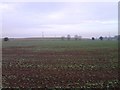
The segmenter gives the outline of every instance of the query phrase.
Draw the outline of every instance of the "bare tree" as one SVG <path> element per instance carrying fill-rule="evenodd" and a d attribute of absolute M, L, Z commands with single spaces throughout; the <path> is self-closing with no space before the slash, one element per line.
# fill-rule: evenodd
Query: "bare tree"
<path fill-rule="evenodd" d="M 60 38 L 63 40 L 65 40 L 65 37 L 63 36 Z"/>
<path fill-rule="evenodd" d="M 78 40 L 79 36 L 78 38 L 78 35 L 76 35 L 74 36 L 75 40 Z"/>
<path fill-rule="evenodd" d="M 68 33 L 67 38 L 69 41 L 71 38 L 71 37 Z"/>
<path fill-rule="evenodd" d="M 79 40 L 83 39 L 82 38 L 82 36 L 78 36 Z"/>

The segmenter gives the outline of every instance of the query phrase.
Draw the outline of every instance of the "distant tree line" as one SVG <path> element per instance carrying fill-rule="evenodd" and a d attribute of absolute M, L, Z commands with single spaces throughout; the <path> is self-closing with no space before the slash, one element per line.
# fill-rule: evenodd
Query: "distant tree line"
<path fill-rule="evenodd" d="M 66 40 L 64 39 L 69 40 L 73 39 L 76 40 L 81 40 L 81 36 L 75 35 L 74 38 L 71 38 L 71 35 L 69 34 L 68 33 L 67 37 L 63 36 L 61 38 L 62 40 Z"/>
<path fill-rule="evenodd" d="M 70 34 L 68 34 L 67 37 L 63 36 L 60 38 L 63 40 L 67 39 L 65 40 L 72 40 L 70 39 L 75 40 L 81 40 L 83 38 L 81 36 L 75 35 L 74 34 L 74 38 L 71 38 Z M 100 35 L 99 40 L 103 40 L 104 38 L 101 36 Z M 95 40 L 95 37 L 90 38 L 93 40 Z"/>
<path fill-rule="evenodd" d="M 113 37 L 105 37 L 101 36 L 96 40 L 100 39 L 98 40 L 120 40 L 120 35 L 117 35 Z M 94 36 L 93 38 L 92 36 L 91 40 L 95 40 Z"/>
<path fill-rule="evenodd" d="M 100 35 L 99 40 L 103 40 L 103 37 L 101 36 Z M 94 36 L 93 38 L 92 36 L 92 40 L 95 40 Z"/>
<path fill-rule="evenodd" d="M 105 37 L 101 36 L 98 38 L 92 37 L 91 40 L 97 40 L 95 39 L 99 40 L 98 39 L 102 41 L 103 40 L 120 40 L 120 35 L 117 35 L 113 37 Z M 75 37 L 71 37 L 71 35 L 69 33 L 66 37 L 64 36 L 61 37 L 61 40 L 72 40 L 70 39 L 75 40 L 81 40 L 83 38 L 81 36 L 75 35 L 73 36 Z M 3 40 L 4 41 L 9 41 L 9 38 L 8 37 L 4 37 Z"/>

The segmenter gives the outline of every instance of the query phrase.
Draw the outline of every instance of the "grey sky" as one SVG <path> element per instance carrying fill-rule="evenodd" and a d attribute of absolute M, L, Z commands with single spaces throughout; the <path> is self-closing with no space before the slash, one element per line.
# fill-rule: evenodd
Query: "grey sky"
<path fill-rule="evenodd" d="M 103 36 L 108 36 L 109 34 L 112 36 L 117 35 L 118 33 L 118 24 L 117 26 L 118 20 L 118 3 L 116 2 L 77 2 L 79 3 L 73 2 L 27 2 L 12 2 L 10 3 L 2 3 L 0 8 L 2 9 L 3 13 L 2 19 L 3 37 L 5 36 L 14 37 L 41 37 L 42 32 L 44 32 L 45 36 L 65 36 L 68 34 L 72 35 L 73 36 L 76 34 L 80 35 L 83 37 L 91 37 L 93 36 L 98 37 L 102 35 Z"/>

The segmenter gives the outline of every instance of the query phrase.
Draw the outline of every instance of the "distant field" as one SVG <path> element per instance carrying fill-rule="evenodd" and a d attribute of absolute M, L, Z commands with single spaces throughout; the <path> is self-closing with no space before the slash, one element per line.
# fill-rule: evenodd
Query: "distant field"
<path fill-rule="evenodd" d="M 28 40 L 24 39 L 26 40 L 12 40 L 7 42 L 3 42 L 3 48 L 6 47 L 23 47 L 34 46 L 36 48 L 40 49 L 40 48 L 44 50 L 45 49 L 46 51 L 46 47 L 48 49 L 52 49 L 52 50 L 56 49 L 59 50 L 65 48 L 63 49 L 68 49 L 69 51 L 70 47 L 72 49 L 77 49 L 75 48 L 80 49 L 89 49 L 104 48 L 118 48 L 118 42 L 116 40 L 110 41 L 106 41 L 94 40 L 96 41 L 88 40 L 76 40 L 78 41 L 73 40 L 67 41 L 69 40 Z"/>
<path fill-rule="evenodd" d="M 82 88 L 117 88 L 118 86 L 118 42 L 114 40 L 114 41 L 108 40 L 110 41 L 106 41 L 94 40 L 96 41 L 88 40 L 77 40 L 79 41 L 71 40 L 70 41 L 64 40 L 26 40 L 28 39 L 19 40 L 15 39 L 17 40 L 11 40 L 7 42 L 3 42 L 3 59 L 2 63 L 3 67 L 3 74 L 2 72 L 3 80 L 3 87 L 32 87 L 36 88 L 47 87 L 51 88 L 54 87 L 58 87 L 58 88 L 62 87 L 71 88 L 69 87 Z"/>

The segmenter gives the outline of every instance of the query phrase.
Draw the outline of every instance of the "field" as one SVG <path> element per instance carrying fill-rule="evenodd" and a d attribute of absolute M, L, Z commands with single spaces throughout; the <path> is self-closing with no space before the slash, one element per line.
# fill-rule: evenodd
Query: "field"
<path fill-rule="evenodd" d="M 3 86 L 4 88 L 11 87 L 15 88 L 19 87 L 30 88 L 42 88 L 46 87 L 51 88 L 117 88 L 118 86 L 118 45 L 117 41 L 104 41 L 94 40 L 96 41 L 88 40 L 77 40 L 79 41 L 71 40 L 70 41 L 64 40 L 26 40 L 28 39 L 19 40 L 15 39 L 17 40 L 13 40 L 5 42 L 3 40 L 3 47 L 2 52 L 3 50 L 2 65 L 2 72 Z"/>

